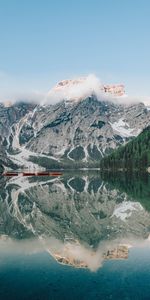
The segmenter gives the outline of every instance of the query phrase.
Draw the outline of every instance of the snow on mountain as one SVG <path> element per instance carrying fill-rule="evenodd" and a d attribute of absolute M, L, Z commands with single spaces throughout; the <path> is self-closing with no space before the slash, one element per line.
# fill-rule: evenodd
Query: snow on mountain
<path fill-rule="evenodd" d="M 47 104 L 41 105 L 26 103 L 17 103 L 13 105 L 5 106 L 1 103 L 0 108 L 1 125 L 0 130 L 1 138 L 0 145 L 3 155 L 2 159 L 7 157 L 15 164 L 25 168 L 37 168 L 37 165 L 46 168 L 51 166 L 58 167 L 79 162 L 82 167 L 99 162 L 101 158 L 109 153 L 114 149 L 140 133 L 144 128 L 150 124 L 150 112 L 143 103 L 125 104 L 120 102 L 114 101 L 112 96 L 108 98 L 103 96 L 105 88 L 105 94 L 109 93 L 118 95 L 118 91 L 124 86 L 105 86 L 101 84 L 99 80 L 89 76 L 89 78 L 81 78 L 74 80 L 66 80 L 59 83 L 52 89 L 54 97 L 59 97 L 60 101 L 52 105 Z"/>
<path fill-rule="evenodd" d="M 141 129 L 137 129 L 137 130 L 134 128 L 130 128 L 129 124 L 125 122 L 121 119 L 120 118 L 117 122 L 111 123 L 110 123 L 114 131 L 118 134 L 123 137 L 130 137 L 137 136 L 141 131 Z"/>

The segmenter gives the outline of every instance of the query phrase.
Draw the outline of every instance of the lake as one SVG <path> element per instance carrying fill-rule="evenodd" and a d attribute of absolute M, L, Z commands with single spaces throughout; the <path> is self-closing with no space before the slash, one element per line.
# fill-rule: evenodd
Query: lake
<path fill-rule="evenodd" d="M 70 171 L 58 176 L 41 176 L 25 177 L 21 176 L 0 179 L 0 284 L 0 300 L 13 299 L 81 299 L 150 299 L 150 177 L 147 173 L 142 175 L 134 174 L 101 174 L 97 171 Z"/>

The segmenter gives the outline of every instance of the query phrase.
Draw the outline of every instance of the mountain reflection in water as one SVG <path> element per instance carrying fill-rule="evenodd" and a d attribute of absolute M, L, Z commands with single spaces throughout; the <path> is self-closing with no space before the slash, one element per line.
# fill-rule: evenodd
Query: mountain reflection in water
<path fill-rule="evenodd" d="M 7 178 L 1 178 L 0 227 L 0 248 L 2 252 L 29 253 L 39 253 L 45 251 L 49 253 L 57 262 L 78 268 L 88 268 L 92 271 L 95 271 L 102 266 L 105 260 L 114 259 L 127 259 L 130 251 L 130 247 L 143 247 L 143 245 L 149 246 L 150 216 L 149 208 L 150 184 L 148 175 L 142 178 L 133 176 L 130 178 L 124 175 L 114 176 L 103 174 L 101 178 L 99 172 L 81 172 L 79 173 L 66 173 L 62 176 L 54 177 L 20 177 L 5 179 Z"/>

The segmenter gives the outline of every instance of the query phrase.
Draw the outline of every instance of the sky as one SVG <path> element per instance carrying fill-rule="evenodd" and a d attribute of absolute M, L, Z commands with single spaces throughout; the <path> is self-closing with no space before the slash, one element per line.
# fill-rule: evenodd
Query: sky
<path fill-rule="evenodd" d="M 15 95 L 33 92 L 38 93 L 42 93 L 47 91 L 60 80 L 93 74 L 100 78 L 103 83 L 121 83 L 125 84 L 127 93 L 131 96 L 141 96 L 150 97 L 150 6 L 150 0 L 144 0 L 56 0 L 0 0 L 0 99 L 8 99 Z"/>

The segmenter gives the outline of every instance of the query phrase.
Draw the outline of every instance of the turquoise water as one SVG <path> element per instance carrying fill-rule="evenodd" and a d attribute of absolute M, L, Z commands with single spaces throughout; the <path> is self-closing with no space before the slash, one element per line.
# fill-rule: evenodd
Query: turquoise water
<path fill-rule="evenodd" d="M 150 252 L 146 249 L 137 249 L 131 251 L 129 259 L 125 261 L 113 261 L 105 262 L 102 268 L 95 272 L 83 269 L 76 269 L 71 267 L 63 266 L 55 262 L 48 254 L 44 253 L 27 256 L 24 255 L 7 257 L 3 255 L 3 263 L 1 260 L 0 269 L 0 299 L 79 299 L 80 297 L 83 299 L 150 299 Z"/>
<path fill-rule="evenodd" d="M 150 225 L 150 215 L 148 202 L 149 192 L 149 178 L 141 179 L 128 180 L 128 189 L 124 188 L 126 179 L 112 183 L 112 178 L 105 181 L 97 174 L 67 174 L 56 179 L 50 178 L 41 181 L 25 178 L 26 182 L 22 181 L 11 180 L 5 184 L 1 192 L 0 213 L 0 300 L 15 299 L 37 299 L 68 299 L 93 299 L 150 299 L 150 241 L 149 237 Z M 127 250 L 126 255 L 120 251 L 117 257 L 113 251 L 114 258 L 110 257 L 110 252 L 121 248 L 121 244 Z"/>

